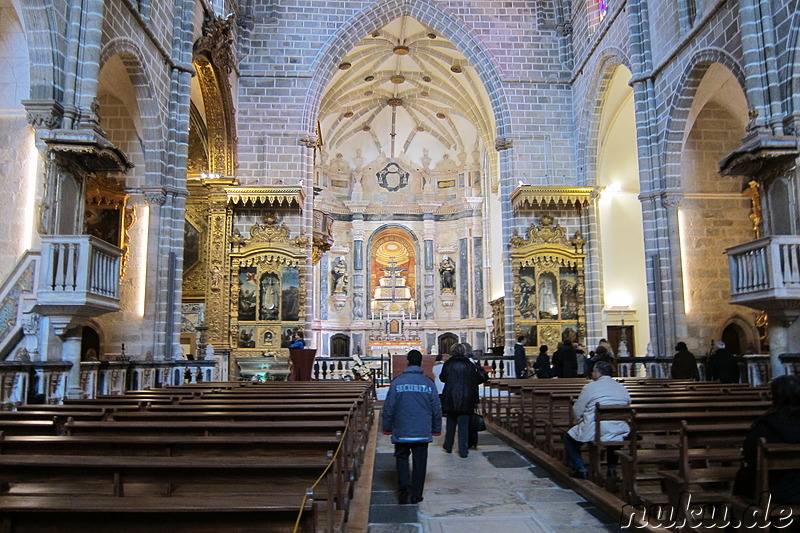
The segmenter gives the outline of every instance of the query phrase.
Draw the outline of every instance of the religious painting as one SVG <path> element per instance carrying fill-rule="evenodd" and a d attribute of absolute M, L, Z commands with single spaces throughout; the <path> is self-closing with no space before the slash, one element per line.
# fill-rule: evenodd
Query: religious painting
<path fill-rule="evenodd" d="M 520 290 L 520 297 L 518 307 L 520 315 L 524 319 L 536 319 L 535 296 L 535 289 L 536 285 L 535 278 L 535 271 L 534 267 L 526 267 L 519 267 L 518 279 Z"/>
<path fill-rule="evenodd" d="M 560 296 L 561 318 L 564 320 L 572 320 L 577 319 L 578 315 L 577 274 L 573 268 L 563 267 L 560 270 L 560 277 L 559 281 L 560 287 Z"/>
<path fill-rule="evenodd" d="M 266 273 L 261 276 L 260 283 L 260 297 L 259 320 L 266 321 L 278 320 L 279 316 L 278 312 L 280 303 L 280 283 L 277 274 L 273 273 Z"/>
<path fill-rule="evenodd" d="M 296 332 L 300 330 L 300 327 L 284 327 L 281 334 L 281 348 L 288 348 L 289 344 L 292 342 L 292 338 Z"/>
<path fill-rule="evenodd" d="M 577 342 L 578 338 L 576 325 L 568 325 L 563 327 L 561 337 L 561 342 L 569 340 L 573 343 Z"/>
<path fill-rule="evenodd" d="M 256 282 L 256 278 L 257 272 L 255 267 L 247 267 L 240 269 L 238 276 L 239 282 L 238 321 L 256 321 L 256 296 L 258 289 Z"/>
<path fill-rule="evenodd" d="M 85 209 L 85 232 L 115 246 L 120 247 L 120 211 L 117 209 L 105 209 L 97 207 L 87 206 Z"/>
<path fill-rule="evenodd" d="M 300 316 L 300 307 L 301 305 L 299 291 L 299 269 L 296 267 L 287 267 L 282 271 L 281 310 L 281 320 L 288 321 L 298 321 Z"/>
<path fill-rule="evenodd" d="M 256 348 L 256 341 L 255 337 L 256 333 L 256 330 L 254 326 L 240 326 L 238 335 L 237 340 L 237 347 L 242 348 Z"/>
<path fill-rule="evenodd" d="M 559 315 L 559 306 L 557 298 L 557 279 L 552 273 L 546 272 L 539 276 L 538 286 L 539 290 L 538 303 L 539 319 L 558 319 Z"/>
<path fill-rule="evenodd" d="M 188 271 L 200 258 L 200 231 L 192 224 L 188 220 L 185 221 L 184 240 L 183 266 L 184 272 Z"/>
<path fill-rule="evenodd" d="M 526 337 L 522 344 L 529 346 L 538 346 L 538 340 L 537 329 L 535 325 L 531 326 L 524 326 L 524 325 L 519 328 L 520 333 L 518 335 Z"/>

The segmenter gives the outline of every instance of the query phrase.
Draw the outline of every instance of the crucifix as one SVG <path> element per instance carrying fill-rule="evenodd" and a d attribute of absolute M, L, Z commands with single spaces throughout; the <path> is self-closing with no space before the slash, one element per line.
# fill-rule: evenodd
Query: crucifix
<path fill-rule="evenodd" d="M 381 270 L 385 271 L 391 278 L 392 282 L 391 283 L 391 299 L 393 303 L 396 299 L 396 290 L 397 278 L 398 274 L 407 270 L 407 269 L 401 267 L 397 267 L 397 262 L 390 260 L 389 263 L 389 267 L 382 268 Z"/>

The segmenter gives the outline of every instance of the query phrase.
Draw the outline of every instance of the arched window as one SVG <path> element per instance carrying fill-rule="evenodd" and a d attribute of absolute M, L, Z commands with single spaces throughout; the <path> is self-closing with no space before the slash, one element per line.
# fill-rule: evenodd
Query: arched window
<path fill-rule="evenodd" d="M 607 13 L 608 7 L 608 1 L 606 0 L 597 0 L 598 4 L 597 3 L 598 9 L 598 15 L 599 21 L 602 21 L 605 17 Z"/>

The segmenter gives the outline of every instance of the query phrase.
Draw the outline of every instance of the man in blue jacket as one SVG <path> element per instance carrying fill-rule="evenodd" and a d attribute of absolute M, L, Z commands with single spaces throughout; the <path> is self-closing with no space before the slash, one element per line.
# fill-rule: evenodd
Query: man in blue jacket
<path fill-rule="evenodd" d="M 383 407 L 382 426 L 384 435 L 391 435 L 395 448 L 396 467 L 398 475 L 398 500 L 400 504 L 418 503 L 422 501 L 427 464 L 428 444 L 433 441 L 432 436 L 441 434 L 442 414 L 440 401 L 434 382 L 424 375 L 421 367 L 423 355 L 417 350 L 412 350 L 407 353 L 408 367 L 403 373 L 392 381 Z M 409 456 L 413 457 L 413 471 L 410 471 Z"/>

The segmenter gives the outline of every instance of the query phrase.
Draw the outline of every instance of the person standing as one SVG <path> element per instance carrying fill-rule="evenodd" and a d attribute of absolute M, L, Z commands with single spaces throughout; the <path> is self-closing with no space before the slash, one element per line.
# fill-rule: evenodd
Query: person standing
<path fill-rule="evenodd" d="M 716 345 L 716 350 L 713 354 L 709 356 L 707 364 L 708 381 L 718 380 L 722 383 L 738 383 L 740 375 L 739 365 L 734 356 L 727 351 L 725 343 L 720 341 Z"/>
<path fill-rule="evenodd" d="M 432 368 L 432 372 L 434 376 L 434 381 L 440 401 L 444 387 L 444 383 L 441 381 L 440 377 L 443 365 L 444 365 L 443 356 L 440 354 L 435 354 L 435 361 Z"/>
<path fill-rule="evenodd" d="M 527 359 L 524 344 L 525 336 L 518 336 L 517 341 L 514 347 L 514 359 L 516 378 L 520 379 L 527 377 Z"/>
<path fill-rule="evenodd" d="M 475 388 L 475 393 L 476 403 L 474 407 L 474 411 L 476 414 L 479 410 L 479 405 L 480 393 L 478 385 L 489 380 L 489 375 L 486 369 L 481 365 L 481 357 L 483 354 L 481 350 L 471 350 L 469 343 L 464 343 L 467 349 L 467 353 L 471 355 L 470 360 L 475 366 L 476 373 L 478 374 L 478 379 Z M 470 416 L 468 436 L 468 447 L 471 449 L 477 449 L 479 438 L 479 429 L 477 423 L 477 418 L 474 414 Z"/>
<path fill-rule="evenodd" d="M 576 350 L 569 339 L 565 339 L 559 346 L 553 356 L 553 371 L 555 376 L 559 378 L 574 378 L 578 376 L 577 371 L 577 355 Z"/>
<path fill-rule="evenodd" d="M 678 342 L 675 348 L 677 352 L 674 356 L 670 372 L 672 379 L 690 379 L 699 380 L 699 374 L 696 359 L 693 353 L 688 350 L 687 345 L 683 342 Z"/>
<path fill-rule="evenodd" d="M 457 431 L 458 435 L 458 452 L 460 457 L 464 458 L 468 457 L 468 440 L 469 422 L 475 406 L 478 401 L 478 387 L 480 379 L 474 363 L 467 357 L 471 355 L 471 349 L 465 343 L 458 343 L 451 346 L 450 358 L 444 363 L 440 378 L 445 384 L 442 396 L 442 409 L 446 417 L 446 428 L 443 449 L 451 454 Z"/>
<path fill-rule="evenodd" d="M 548 349 L 548 345 L 541 345 L 539 349 L 539 354 L 534 364 L 534 369 L 536 370 L 538 378 L 543 379 L 548 379 L 553 377 L 552 370 L 550 364 L 550 358 L 547 353 Z"/>
<path fill-rule="evenodd" d="M 425 376 L 421 367 L 423 355 L 417 350 L 410 350 L 407 355 L 408 366 L 403 373 L 392 381 L 382 410 L 382 434 L 391 435 L 395 448 L 394 453 L 398 478 L 398 504 L 418 503 L 422 501 L 427 467 L 428 445 L 434 437 L 441 434 L 442 416 L 441 406 L 435 385 L 432 380 Z M 411 456 L 412 464 L 408 463 Z"/>
<path fill-rule="evenodd" d="M 291 344 L 287 347 L 290 349 L 301 349 L 305 348 L 304 336 L 302 331 L 298 331 L 293 335 Z"/>
<path fill-rule="evenodd" d="M 578 423 L 569 429 L 563 436 L 564 445 L 568 463 L 575 469 L 571 476 L 575 478 L 588 479 L 588 472 L 581 454 L 581 447 L 583 443 L 595 440 L 595 410 L 596 404 L 609 405 L 630 405 L 630 394 L 624 386 L 612 378 L 613 367 L 610 363 L 601 361 L 594 365 L 591 376 L 593 381 L 584 386 L 573 407 L 573 413 Z M 627 423 L 620 421 L 601 421 L 601 442 L 618 441 L 628 435 L 630 429 Z M 609 477 L 615 477 L 618 460 L 615 451 L 609 446 L 607 464 Z"/>

